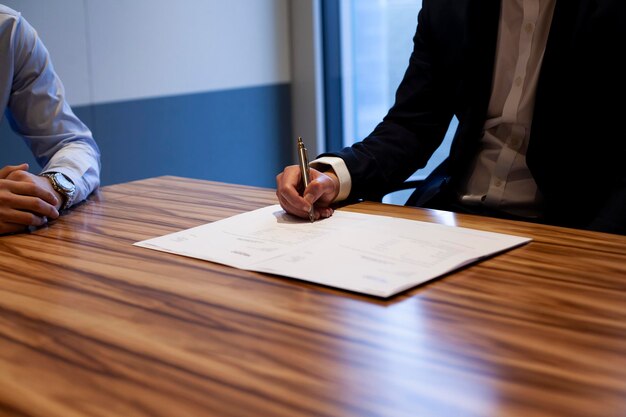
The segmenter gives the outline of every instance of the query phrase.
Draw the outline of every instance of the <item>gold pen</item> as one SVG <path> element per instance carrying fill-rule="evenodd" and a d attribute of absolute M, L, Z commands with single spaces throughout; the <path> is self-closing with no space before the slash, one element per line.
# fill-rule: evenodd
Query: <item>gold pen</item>
<path fill-rule="evenodd" d="M 305 147 L 301 137 L 298 137 L 297 141 L 299 162 L 302 180 L 303 180 L 303 195 L 304 191 L 310 182 L 310 175 L 309 166 L 306 147 Z M 309 218 L 312 223 L 314 220 L 314 209 L 312 204 L 309 213 Z"/>

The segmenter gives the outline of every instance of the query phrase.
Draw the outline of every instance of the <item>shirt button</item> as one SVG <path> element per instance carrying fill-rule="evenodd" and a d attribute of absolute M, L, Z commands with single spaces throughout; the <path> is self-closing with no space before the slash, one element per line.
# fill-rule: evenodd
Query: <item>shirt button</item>
<path fill-rule="evenodd" d="M 522 77 L 519 77 L 519 76 L 515 78 L 514 82 L 517 87 L 521 86 L 522 82 Z"/>
<path fill-rule="evenodd" d="M 533 24 L 529 22 L 530 23 L 526 23 L 524 27 L 525 31 L 529 34 L 533 31 L 534 27 L 534 25 Z"/>
<path fill-rule="evenodd" d="M 494 184 L 496 187 L 500 187 L 502 185 L 502 181 L 498 179 L 496 179 L 494 183 Z"/>

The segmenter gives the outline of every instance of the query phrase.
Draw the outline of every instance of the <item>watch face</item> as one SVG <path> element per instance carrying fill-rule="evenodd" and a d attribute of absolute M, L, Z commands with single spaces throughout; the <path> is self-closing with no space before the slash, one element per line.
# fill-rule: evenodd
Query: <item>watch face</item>
<path fill-rule="evenodd" d="M 61 173 L 55 173 L 55 178 L 54 178 L 59 187 L 69 192 L 74 190 L 75 189 L 75 185 Z"/>

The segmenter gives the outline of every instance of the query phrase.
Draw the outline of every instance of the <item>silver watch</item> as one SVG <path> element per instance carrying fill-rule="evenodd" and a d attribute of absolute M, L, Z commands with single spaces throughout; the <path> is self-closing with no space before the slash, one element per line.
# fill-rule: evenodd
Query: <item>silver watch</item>
<path fill-rule="evenodd" d="M 68 177 L 63 174 L 59 172 L 47 172 L 40 175 L 46 177 L 50 180 L 53 187 L 58 193 L 62 195 L 64 200 L 61 206 L 62 210 L 66 209 L 72 206 L 76 193 L 76 186 Z"/>

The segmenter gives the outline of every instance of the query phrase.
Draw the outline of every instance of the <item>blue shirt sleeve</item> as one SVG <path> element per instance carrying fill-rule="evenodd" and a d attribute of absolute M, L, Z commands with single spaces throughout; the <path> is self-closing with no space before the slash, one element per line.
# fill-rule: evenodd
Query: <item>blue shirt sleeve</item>
<path fill-rule="evenodd" d="M 43 168 L 42 172 L 61 172 L 71 179 L 77 187 L 76 202 L 82 201 L 94 190 L 98 187 L 100 180 L 100 152 L 90 130 L 72 111 L 66 99 L 63 84 L 55 72 L 48 51 L 30 24 L 16 11 L 14 15 L 8 14 L 4 8 L 0 14 L 0 41 L 8 43 L 8 52 L 0 54 L 0 96 L 5 103 L 6 110 L 5 114 L 13 129 L 22 136 L 38 162 Z"/>

